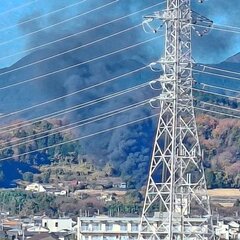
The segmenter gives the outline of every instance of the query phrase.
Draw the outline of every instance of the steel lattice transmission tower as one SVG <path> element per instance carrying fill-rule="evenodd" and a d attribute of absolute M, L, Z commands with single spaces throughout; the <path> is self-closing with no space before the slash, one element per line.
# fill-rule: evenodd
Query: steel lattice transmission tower
<path fill-rule="evenodd" d="M 206 30 L 200 31 L 196 26 L 200 24 L 208 27 L 212 25 L 211 21 L 191 10 L 190 5 L 190 0 L 167 0 L 167 9 L 145 17 L 144 25 L 148 28 L 151 26 L 153 20 L 161 21 L 166 25 L 165 48 L 165 54 L 158 62 L 150 65 L 153 71 L 157 65 L 161 67 L 163 73 L 157 81 L 161 86 L 161 92 L 159 97 L 155 99 L 159 103 L 160 113 L 150 168 L 142 216 L 140 226 L 139 239 L 163 239 L 167 240 L 180 239 L 189 239 L 193 240 L 202 239 L 214 240 L 214 235 L 212 225 L 212 219 L 207 192 L 201 153 L 197 131 L 193 102 L 192 86 L 194 82 L 192 75 L 192 67 L 191 44 L 192 30 L 201 36 L 208 31 Z M 152 28 L 153 32 L 157 32 L 158 28 Z M 154 88 L 154 82 L 150 84 Z"/>

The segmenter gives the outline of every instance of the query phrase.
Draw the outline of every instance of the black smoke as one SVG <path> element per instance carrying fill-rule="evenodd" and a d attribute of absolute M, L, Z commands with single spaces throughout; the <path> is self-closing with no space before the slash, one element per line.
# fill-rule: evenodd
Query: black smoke
<path fill-rule="evenodd" d="M 1 101 L 1 112 L 6 113 L 25 108 L 90 86 L 145 66 L 160 56 L 160 50 L 155 52 L 155 56 L 149 55 L 149 51 L 155 51 L 151 42 L 79 66 L 20 85 L 2 90 Z M 94 30 L 72 37 L 65 41 L 58 42 L 32 52 L 12 66 L 2 70 L 0 88 L 15 83 L 20 83 L 29 79 L 78 64 L 121 49 L 148 39 L 154 36 L 145 34 L 140 27 L 134 29 L 117 36 L 60 56 L 46 61 L 41 60 L 49 57 L 89 43 L 96 40 L 121 31 L 142 22 L 142 16 L 139 14 L 131 18 L 130 17 Z M 146 178 L 147 167 L 151 153 L 151 146 L 155 123 L 154 119 L 150 119 L 103 134 L 80 141 L 86 154 L 91 156 L 92 160 L 101 166 L 110 161 L 123 177 L 131 176 L 127 181 L 139 182 L 138 186 L 142 184 Z M 142 8 L 152 5 L 154 1 L 150 4 L 140 1 L 135 5 L 135 1 L 121 1 L 103 9 L 68 22 L 28 36 L 28 48 L 32 48 L 84 30 L 120 17 Z M 29 119 L 87 102 L 137 85 L 158 77 L 158 74 L 151 72 L 149 68 L 136 73 L 119 79 L 111 83 L 80 93 L 57 102 L 33 109 L 4 119 L 5 123 L 10 123 L 17 118 Z M 92 106 L 60 116 L 70 123 L 74 122 L 104 113 L 150 98 L 158 93 L 153 91 L 148 86 L 132 92 Z M 144 107 L 137 108 L 125 113 L 74 130 L 76 136 L 83 136 L 133 121 L 155 113 L 147 103 Z M 66 12 L 65 14 L 48 17 L 43 23 L 39 20 L 26 24 L 18 25 L 23 34 L 27 34 L 81 13 L 87 11 L 112 1 L 98 1 L 88 0 L 87 4 L 79 6 L 74 12 Z M 42 62 L 9 73 L 7 72 L 36 61 Z M 25 17 L 22 21 L 39 15 L 39 11 Z M 162 39 L 158 39 L 154 44 L 161 45 Z M 141 173 L 145 173 L 144 178 Z"/>
<path fill-rule="evenodd" d="M 34 81 L 2 90 L 0 97 L 1 102 L 0 111 L 6 113 L 25 108 L 87 87 L 104 81 L 144 66 L 158 59 L 162 53 L 163 38 L 118 53 L 56 74 L 50 75 Z M 153 35 L 144 33 L 140 27 L 117 36 L 60 56 L 7 74 L 1 73 L 32 63 L 77 47 L 83 46 L 91 42 L 141 23 L 143 12 L 133 16 L 85 33 L 72 37 L 65 41 L 61 41 L 33 51 L 9 68 L 3 69 L 0 73 L 0 88 L 11 84 L 20 82 L 81 63 L 132 45 L 151 38 Z M 86 154 L 91 155 L 93 160 L 100 165 L 110 162 L 125 176 L 129 176 L 128 180 L 136 182 L 140 185 L 145 181 L 151 152 L 156 123 L 153 118 L 142 122 L 83 140 L 81 142 Z M 121 0 L 110 6 L 59 25 L 28 36 L 28 43 L 26 48 L 32 48 L 81 31 L 126 15 L 130 13 L 160 2 L 156 0 L 148 1 L 140 0 Z M 149 68 L 135 74 L 117 80 L 109 84 L 86 91 L 54 103 L 3 119 L 3 123 L 10 123 L 18 118 L 29 119 L 87 102 L 148 81 L 158 77 L 159 73 L 152 73 Z M 150 98 L 159 93 L 146 87 L 125 95 L 61 116 L 69 123 L 94 116 Z M 22 34 L 28 34 L 82 13 L 111 2 L 110 0 L 89 0 L 75 8 L 74 11 L 65 11 L 61 14 L 51 15 L 43 19 L 19 25 Z M 123 114 L 79 128 L 75 132 L 76 136 L 83 136 L 148 116 L 158 111 L 147 105 Z M 222 40 L 222 35 L 210 35 L 201 42 L 201 46 L 194 53 L 199 56 L 213 49 L 217 55 L 221 54 L 221 50 L 230 47 Z M 70 1 L 55 1 L 50 8 L 55 9 L 68 5 Z M 38 11 L 25 16 L 21 22 L 42 14 Z M 144 13 L 149 13 L 158 9 L 156 7 Z"/>

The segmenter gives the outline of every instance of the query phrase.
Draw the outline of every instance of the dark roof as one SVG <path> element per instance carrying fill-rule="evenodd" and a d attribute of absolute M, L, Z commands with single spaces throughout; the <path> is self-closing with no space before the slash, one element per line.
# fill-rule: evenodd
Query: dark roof
<path fill-rule="evenodd" d="M 56 235 L 48 233 L 37 233 L 35 234 L 29 238 L 27 239 L 32 240 L 55 240 L 59 238 L 56 236 Z"/>

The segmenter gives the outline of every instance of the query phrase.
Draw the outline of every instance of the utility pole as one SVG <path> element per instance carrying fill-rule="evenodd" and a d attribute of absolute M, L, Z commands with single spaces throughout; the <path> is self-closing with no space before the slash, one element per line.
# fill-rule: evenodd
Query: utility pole
<path fill-rule="evenodd" d="M 155 34 L 159 28 L 151 28 L 152 21 L 156 20 L 164 23 L 166 28 L 164 57 L 155 63 L 150 64 L 151 69 L 155 71 L 156 67 L 160 67 L 163 73 L 158 80 L 150 83 L 151 87 L 157 90 L 155 83 L 162 86 L 160 96 L 151 101 L 151 105 L 158 104 L 160 112 L 156 135 L 149 173 L 143 210 L 140 224 L 139 239 L 190 240 L 204 239 L 205 240 L 214 240 L 214 235 L 209 200 L 207 193 L 202 157 L 197 131 L 193 102 L 192 86 L 194 82 L 192 74 L 192 59 L 191 46 L 192 30 L 200 36 L 204 35 L 208 31 L 195 27 L 200 24 L 207 27 L 212 26 L 212 22 L 208 19 L 191 10 L 190 5 L 190 0 L 167 0 L 167 6 L 166 10 L 157 12 L 151 15 L 145 17 L 143 24 L 145 28 L 150 28 Z"/>

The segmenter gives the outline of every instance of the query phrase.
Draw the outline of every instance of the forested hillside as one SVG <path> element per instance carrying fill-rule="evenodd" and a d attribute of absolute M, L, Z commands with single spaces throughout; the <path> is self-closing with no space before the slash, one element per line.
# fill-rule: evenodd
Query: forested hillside
<path fill-rule="evenodd" d="M 126 158 L 112 159 L 107 158 L 99 162 L 96 157 L 90 155 L 86 155 L 80 141 L 63 144 L 63 143 L 76 137 L 74 132 L 64 131 L 64 123 L 59 120 L 52 120 L 50 121 L 41 121 L 28 126 L 24 126 L 24 122 L 19 123 L 20 128 L 3 133 L 0 136 L 1 143 L 0 148 L 0 154 L 2 159 L 0 175 L 2 186 L 10 185 L 11 181 L 23 178 L 24 180 L 48 182 L 53 174 L 61 176 L 65 179 L 73 180 L 75 178 L 81 178 L 73 172 L 72 165 L 79 166 L 74 168 L 82 172 L 91 171 L 100 172 L 107 176 L 121 176 L 123 180 L 128 181 L 131 187 L 141 187 L 146 179 L 149 161 L 149 157 L 144 157 L 141 153 L 141 149 L 137 150 L 138 147 L 144 144 L 148 139 L 151 143 L 151 139 L 146 135 L 145 141 L 138 143 L 133 137 L 131 143 L 123 145 L 122 151 L 126 152 Z M 209 188 L 222 187 L 240 187 L 240 120 L 227 118 L 222 119 L 202 114 L 198 114 L 197 121 L 201 145 L 204 151 L 204 164 L 206 171 L 207 182 Z M 60 166 L 53 171 L 44 170 L 41 175 L 40 166 Z M 129 152 L 128 144 L 135 145 L 136 153 Z M 95 166 L 87 169 L 85 164 L 83 169 L 81 163 L 84 161 Z M 66 170 L 62 170 L 61 166 L 71 166 Z M 57 144 L 57 147 L 50 147 Z M 31 177 L 30 171 L 34 174 Z M 62 128 L 61 133 L 58 128 Z M 150 149 L 146 154 L 150 154 Z"/>
<path fill-rule="evenodd" d="M 206 169 L 206 174 L 208 186 L 209 188 L 222 187 L 240 187 L 240 120 L 236 119 L 231 119 L 227 118 L 221 119 L 215 117 L 211 117 L 206 115 L 200 115 L 197 119 L 198 126 L 199 128 L 200 140 L 202 147 L 204 150 L 204 162 Z"/>
<path fill-rule="evenodd" d="M 28 124 L 22 121 L 15 125 L 15 129 L 5 129 L 0 135 L 0 155 L 2 160 L 1 163 L 0 186 L 10 186 L 12 180 L 20 179 L 27 175 L 26 173 L 31 173 L 40 174 L 39 167 L 45 165 L 67 163 L 73 163 L 77 164 L 81 154 L 81 146 L 77 141 L 72 143 L 61 145 L 64 141 L 71 140 L 74 136 L 70 131 L 64 131 L 62 120 L 54 120 L 50 121 L 42 121 L 32 124 Z M 60 145 L 55 147 L 50 147 L 53 145 Z"/>

